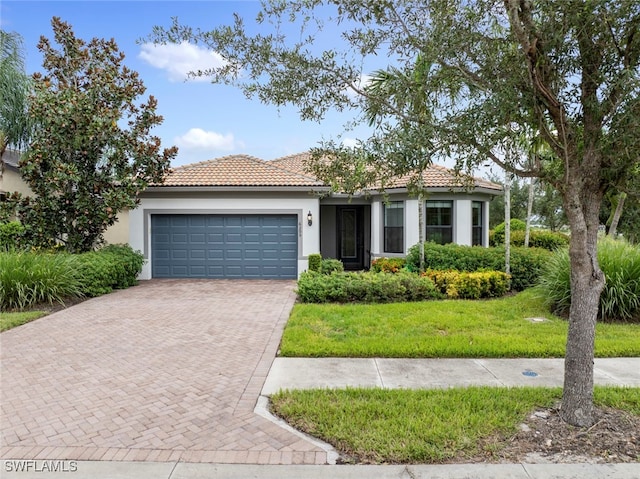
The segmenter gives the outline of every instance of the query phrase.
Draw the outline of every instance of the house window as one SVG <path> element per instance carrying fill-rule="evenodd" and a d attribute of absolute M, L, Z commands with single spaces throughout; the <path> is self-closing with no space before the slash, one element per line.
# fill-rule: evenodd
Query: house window
<path fill-rule="evenodd" d="M 426 233 L 425 237 L 426 241 L 432 241 L 438 244 L 445 244 L 453 242 L 453 201 L 426 201 L 426 216 L 425 220 L 426 228 Z"/>
<path fill-rule="evenodd" d="M 404 253 L 404 201 L 392 201 L 384 205 L 384 253 Z"/>
<path fill-rule="evenodd" d="M 483 203 L 479 201 L 472 201 L 472 245 L 474 246 L 478 245 L 483 247 Z"/>

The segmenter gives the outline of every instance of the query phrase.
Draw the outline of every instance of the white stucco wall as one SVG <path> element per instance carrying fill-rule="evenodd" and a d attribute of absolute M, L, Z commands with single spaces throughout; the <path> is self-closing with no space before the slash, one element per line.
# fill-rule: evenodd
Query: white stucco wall
<path fill-rule="evenodd" d="M 472 245 L 472 201 L 483 201 L 483 215 L 484 235 L 483 244 L 488 246 L 489 228 L 489 203 L 491 196 L 484 194 L 447 193 L 429 194 L 425 200 L 453 200 L 453 239 L 455 243 L 462 245 Z M 404 196 L 399 196 L 390 195 L 389 200 L 404 200 L 405 230 L 404 229 L 405 255 L 411 246 L 419 243 L 419 208 L 424 208 L 416 198 L 408 198 Z M 380 257 L 401 256 L 383 252 L 383 217 L 382 208 L 383 200 L 377 196 L 372 199 L 371 249 L 373 258 Z"/>
<path fill-rule="evenodd" d="M 458 199 L 453 201 L 454 217 L 454 229 L 453 233 L 454 242 L 460 245 L 471 246 L 472 244 L 472 201 L 469 199 Z"/>
<path fill-rule="evenodd" d="M 140 205 L 129 213 L 129 242 L 133 249 L 143 251 L 146 261 L 139 279 L 151 279 L 151 273 L 151 214 L 296 214 L 298 218 L 298 247 L 299 251 L 298 260 L 298 274 L 307 269 L 309 254 L 320 252 L 320 212 L 318 199 L 305 194 L 305 197 L 239 197 L 235 196 L 224 198 L 183 198 L 178 197 L 164 198 L 142 198 Z M 307 222 L 307 215 L 310 210 L 313 217 L 313 222 L 310 227 Z"/>

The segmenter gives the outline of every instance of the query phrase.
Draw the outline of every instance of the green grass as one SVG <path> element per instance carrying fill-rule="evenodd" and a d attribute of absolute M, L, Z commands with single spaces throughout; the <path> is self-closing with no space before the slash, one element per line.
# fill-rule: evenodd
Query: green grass
<path fill-rule="evenodd" d="M 50 314 L 45 311 L 27 311 L 25 312 L 0 312 L 0 332 L 2 332 L 21 325 Z"/>
<path fill-rule="evenodd" d="M 478 301 L 454 300 L 374 305 L 352 304 L 297 304 L 294 308 L 285 330 L 281 345 L 281 355 L 296 357 L 454 357 L 458 358 L 547 357 L 564 357 L 568 325 L 566 321 L 552 315 L 539 297 L 530 289 L 516 295 L 494 300 Z M 596 334 L 596 357 L 640 356 L 640 324 L 612 324 L 598 323 Z M 533 317 L 547 317 L 549 321 L 535 324 L 524 319 Z"/>
<path fill-rule="evenodd" d="M 474 387 L 443 390 L 393 390 L 371 389 L 321 390 L 301 390 L 280 392 L 271 397 L 273 412 L 282 417 L 294 427 L 332 444 L 335 448 L 359 462 L 372 463 L 438 463 L 457 458 L 496 454 L 502 445 L 500 437 L 508 437 L 516 432 L 518 426 L 535 408 L 553 406 L 561 397 L 561 390 L 557 388 L 507 388 Z M 604 388 L 598 387 L 595 391 L 595 405 L 616 407 L 640 416 L 640 388 Z"/>

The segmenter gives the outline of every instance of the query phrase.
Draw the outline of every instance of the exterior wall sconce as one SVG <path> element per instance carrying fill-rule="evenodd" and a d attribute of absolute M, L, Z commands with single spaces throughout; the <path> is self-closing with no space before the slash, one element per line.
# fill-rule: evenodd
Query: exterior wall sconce
<path fill-rule="evenodd" d="M 312 226 L 313 218 L 311 211 L 309 211 L 307 215 L 307 221 L 309 226 Z"/>

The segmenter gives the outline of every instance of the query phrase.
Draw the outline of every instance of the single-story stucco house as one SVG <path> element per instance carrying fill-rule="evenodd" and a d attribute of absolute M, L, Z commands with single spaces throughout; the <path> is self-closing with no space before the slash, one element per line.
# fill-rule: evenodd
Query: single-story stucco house
<path fill-rule="evenodd" d="M 488 246 L 489 204 L 493 197 L 502 193 L 502 186 L 474 177 L 471 187 L 461 184 L 451 169 L 434 165 L 425 171 L 422 179 L 428 193 L 423 202 L 409 195 L 406 184 L 399 178 L 384 195 L 374 189 L 356 197 L 330 193 L 329 188 L 305 171 L 304 162 L 309 152 L 269 161 L 245 155 L 233 155 L 174 168 L 167 176 L 164 182 L 147 188 L 140 196 L 140 205 L 129 213 L 129 243 L 134 249 L 142 251 L 147 261 L 139 278 L 295 278 L 307 268 L 309 254 L 317 253 L 343 261 L 345 269 L 356 270 L 368 268 L 372 260 L 379 257 L 403 256 L 419 239 L 418 209 L 423 208 L 426 241 Z"/>

